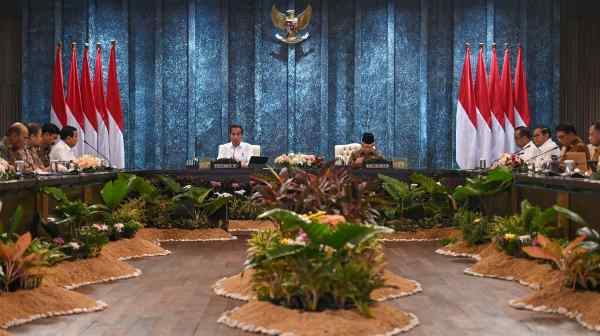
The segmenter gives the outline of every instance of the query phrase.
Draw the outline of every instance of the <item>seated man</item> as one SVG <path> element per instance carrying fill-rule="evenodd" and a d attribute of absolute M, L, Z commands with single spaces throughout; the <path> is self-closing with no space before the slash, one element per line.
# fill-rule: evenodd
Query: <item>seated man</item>
<path fill-rule="evenodd" d="M 588 147 L 590 155 L 590 159 L 593 161 L 598 161 L 600 157 L 600 121 L 599 121 L 592 124 L 589 129 L 589 143 Z"/>
<path fill-rule="evenodd" d="M 517 154 L 522 161 L 527 161 L 536 156 L 539 152 L 539 150 L 535 144 L 535 143 L 530 140 L 530 130 L 526 127 L 522 126 L 515 128 L 514 135 L 515 143 L 521 150 Z"/>
<path fill-rule="evenodd" d="M 241 163 L 242 166 L 247 166 L 252 155 L 251 145 L 242 141 L 243 137 L 243 128 L 239 125 L 234 124 L 229 127 L 229 132 L 230 142 L 219 146 L 217 159 L 232 159 Z"/>
<path fill-rule="evenodd" d="M 588 149 L 581 139 L 577 136 L 575 126 L 568 124 L 561 124 L 556 127 L 556 131 L 558 140 L 562 146 L 561 155 L 560 160 L 562 164 L 565 159 L 565 154 L 569 153 L 580 152 L 585 153 L 586 157 L 586 161 L 590 159 L 590 154 Z"/>
<path fill-rule="evenodd" d="M 16 168 L 16 161 L 24 161 L 24 166 L 23 168 L 25 172 L 32 172 L 39 168 L 35 166 L 33 158 L 26 147 L 27 143 L 27 139 L 29 135 L 27 127 L 23 124 L 18 122 L 11 125 L 8 129 L 5 137 L 0 144 L 0 157 L 4 158 L 10 165 Z"/>
<path fill-rule="evenodd" d="M 72 161 L 76 159 L 75 155 L 72 149 L 75 147 L 78 141 L 78 136 L 77 129 L 71 126 L 64 126 L 60 133 L 61 140 L 56 143 L 52 148 L 49 156 L 50 160 L 57 161 Z"/>
<path fill-rule="evenodd" d="M 40 154 L 43 136 L 42 135 L 42 129 L 40 125 L 36 123 L 30 123 L 27 125 L 28 129 L 29 136 L 26 147 L 30 153 L 32 157 L 33 161 L 35 167 L 43 170 L 49 166 L 43 163 L 40 157 Z"/>
<path fill-rule="evenodd" d="M 349 160 L 353 168 L 359 168 L 364 166 L 365 161 L 372 160 L 384 160 L 384 156 L 376 150 L 375 145 L 375 139 L 373 133 L 363 133 L 362 140 L 361 149 L 358 150 L 352 153 Z"/>
<path fill-rule="evenodd" d="M 50 163 L 50 153 L 52 146 L 56 144 L 59 139 L 60 133 L 60 129 L 55 125 L 51 123 L 47 123 L 42 126 L 42 139 L 40 149 L 39 156 L 44 166 L 48 167 Z"/>
<path fill-rule="evenodd" d="M 551 162 L 553 156 L 560 157 L 560 151 L 559 147 L 551 138 L 551 133 L 549 129 L 544 127 L 539 127 L 534 130 L 533 143 L 538 147 L 539 153 L 535 163 L 536 167 L 540 167 Z"/>

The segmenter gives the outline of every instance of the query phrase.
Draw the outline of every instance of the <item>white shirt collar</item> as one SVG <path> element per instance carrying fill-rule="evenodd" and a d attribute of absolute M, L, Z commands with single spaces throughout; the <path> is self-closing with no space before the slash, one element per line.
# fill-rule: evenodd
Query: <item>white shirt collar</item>
<path fill-rule="evenodd" d="M 550 138 L 541 146 L 539 147 L 541 148 L 545 148 L 556 147 L 556 143 Z"/>
<path fill-rule="evenodd" d="M 237 146 L 236 146 L 231 142 L 230 141 L 227 145 L 232 148 L 242 148 L 246 146 L 247 144 L 244 142 L 239 142 L 241 143 Z"/>

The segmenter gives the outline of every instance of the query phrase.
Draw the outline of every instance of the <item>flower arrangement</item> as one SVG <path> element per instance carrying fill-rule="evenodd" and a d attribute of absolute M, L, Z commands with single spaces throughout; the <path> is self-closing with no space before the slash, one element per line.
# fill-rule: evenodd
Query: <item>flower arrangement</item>
<path fill-rule="evenodd" d="M 262 214 L 259 218 L 270 218 L 280 223 L 280 229 L 255 233 L 249 242 L 247 267 L 254 270 L 252 281 L 253 288 L 260 300 L 267 301 L 290 308 L 312 311 L 327 309 L 343 309 L 356 307 L 364 314 L 369 316 L 370 293 L 374 290 L 385 286 L 383 277 L 384 257 L 382 247 L 377 238 L 378 234 L 392 231 L 384 227 L 349 223 L 342 215 L 330 215 L 320 212 L 310 215 L 300 215 L 287 210 L 275 209 Z"/>
<path fill-rule="evenodd" d="M 138 230 L 142 228 L 143 226 L 141 223 L 134 220 L 123 222 L 117 222 L 110 226 L 110 232 L 109 237 L 111 241 L 114 241 L 122 239 L 130 239 L 134 237 Z"/>
<path fill-rule="evenodd" d="M 12 180 L 17 178 L 16 174 L 13 167 L 5 160 L 1 158 L 0 159 L 0 181 Z"/>
<path fill-rule="evenodd" d="M 317 167 L 321 165 L 323 161 L 323 158 L 313 155 L 304 154 L 298 153 L 291 153 L 287 154 L 283 154 L 274 159 L 275 164 L 280 166 L 299 167 L 309 168 L 310 167 Z"/>
<path fill-rule="evenodd" d="M 92 224 L 94 225 L 81 227 L 79 231 L 78 238 L 62 246 L 64 250 L 71 257 L 79 259 L 83 259 L 95 257 L 99 255 L 103 247 L 108 243 L 109 227 L 105 224 Z"/>
<path fill-rule="evenodd" d="M 523 161 L 518 155 L 517 155 L 505 153 L 501 155 L 501 156 L 492 166 L 492 168 L 503 167 L 507 168 L 511 168 L 511 169 L 520 167 L 524 162 Z"/>
<path fill-rule="evenodd" d="M 87 155 L 83 155 L 74 161 L 74 162 L 78 167 L 84 171 L 89 171 L 96 170 L 102 167 L 102 160 L 94 156 L 85 154 Z"/>
<path fill-rule="evenodd" d="M 0 158 L 0 174 L 4 174 L 9 171 L 11 166 L 10 165 L 7 161 L 2 158 Z"/>

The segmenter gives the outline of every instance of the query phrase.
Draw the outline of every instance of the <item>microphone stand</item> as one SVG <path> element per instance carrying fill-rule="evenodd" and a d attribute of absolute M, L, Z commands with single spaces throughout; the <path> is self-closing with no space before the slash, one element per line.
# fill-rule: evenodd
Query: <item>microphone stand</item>
<path fill-rule="evenodd" d="M 84 139 L 84 144 L 85 144 L 91 148 L 96 154 L 104 160 L 105 160 L 109 163 L 110 167 L 108 168 L 112 168 L 113 166 L 113 165 L 109 158 L 108 158 L 102 154 L 93 146 Z"/>
<path fill-rule="evenodd" d="M 539 157 L 543 156 L 557 149 L 561 149 L 560 148 L 558 145 L 542 153 L 532 157 L 525 161 L 525 162 L 529 162 L 538 158 Z"/>

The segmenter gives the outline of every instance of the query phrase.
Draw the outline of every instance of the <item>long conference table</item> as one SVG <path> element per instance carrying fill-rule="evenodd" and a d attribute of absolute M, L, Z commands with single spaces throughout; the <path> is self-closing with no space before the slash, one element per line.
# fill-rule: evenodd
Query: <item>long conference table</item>
<path fill-rule="evenodd" d="M 589 226 L 600 229 L 600 181 L 573 178 L 534 176 L 516 174 L 510 191 L 486 200 L 485 210 L 491 215 L 509 215 L 518 212 L 522 200 L 527 199 L 532 203 L 546 208 L 556 204 L 566 207 L 578 213 L 585 219 Z M 0 201 L 4 204 L 0 216 L 0 223 L 8 224 L 10 216 L 19 205 L 23 208 L 24 217 L 18 231 L 29 231 L 37 232 L 40 218 L 46 218 L 56 203 L 40 190 L 44 187 L 61 187 L 73 199 L 78 198 L 90 203 L 101 202 L 99 191 L 106 182 L 117 177 L 118 171 L 98 173 L 25 178 L 18 180 L 0 181 Z M 126 171 L 143 176 L 167 175 L 189 183 L 204 183 L 212 181 L 247 183 L 253 175 L 268 174 L 267 170 L 243 168 L 241 169 L 230 169 L 142 170 Z M 463 184 L 466 178 L 480 174 L 475 172 L 452 170 L 407 169 L 356 169 L 350 171 L 353 175 L 367 179 L 376 178 L 379 173 L 406 181 L 414 172 L 441 179 L 451 188 Z M 565 236 L 573 237 L 578 227 L 573 223 L 561 220 L 560 224 Z"/>

